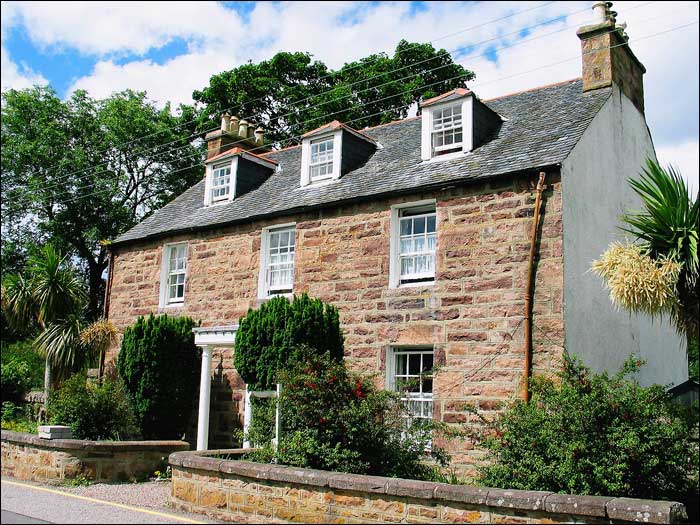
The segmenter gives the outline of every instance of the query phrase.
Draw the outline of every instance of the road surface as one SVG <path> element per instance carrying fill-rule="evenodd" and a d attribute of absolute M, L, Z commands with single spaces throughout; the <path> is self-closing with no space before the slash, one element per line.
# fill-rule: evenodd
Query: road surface
<path fill-rule="evenodd" d="M 1 521 L 3 525 L 7 523 L 65 523 L 86 524 L 135 523 L 154 524 L 213 523 L 204 517 L 192 516 L 186 514 L 148 509 L 111 502 L 73 494 L 54 488 L 3 478 L 1 482 L 1 504 L 2 512 Z"/>

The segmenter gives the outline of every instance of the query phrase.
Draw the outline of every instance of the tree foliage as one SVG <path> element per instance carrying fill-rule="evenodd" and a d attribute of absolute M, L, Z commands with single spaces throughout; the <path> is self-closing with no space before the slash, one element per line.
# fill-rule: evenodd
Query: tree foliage
<path fill-rule="evenodd" d="M 190 317 L 151 316 L 139 317 L 136 322 L 125 330 L 117 363 L 118 374 L 123 379 L 134 408 L 137 424 L 145 439 L 180 439 L 185 432 L 195 403 L 199 386 L 199 375 L 201 364 L 201 351 L 194 343 L 194 335 L 192 331 L 196 324 Z"/>
<path fill-rule="evenodd" d="M 49 87 L 36 87 L 29 89 L 3 91 L 1 138 L 3 263 L 23 257 L 33 244 L 49 242 L 78 262 L 89 290 L 88 317 L 97 318 L 103 293 L 102 275 L 107 263 L 106 247 L 99 241 L 116 237 L 200 179 L 201 170 L 195 166 L 204 156 L 192 143 L 189 129 L 179 125 L 182 118 L 172 115 L 169 105 L 160 110 L 142 92 L 124 91 L 103 100 L 95 100 L 82 91 L 77 91 L 65 102 Z"/>
<path fill-rule="evenodd" d="M 333 359 L 340 360 L 343 356 L 343 337 L 337 309 L 317 299 L 312 299 L 305 293 L 290 300 L 284 297 L 275 297 L 264 303 L 257 310 L 249 309 L 246 316 L 242 318 L 236 336 L 234 359 L 234 366 L 245 382 L 254 390 L 271 388 L 277 381 L 278 371 L 283 369 L 289 361 L 294 359 L 299 345 L 307 345 L 320 353 L 328 352 Z"/>
<path fill-rule="evenodd" d="M 490 451 L 492 462 L 483 468 L 481 483 L 493 487 L 552 491 L 561 493 L 678 500 L 682 501 L 698 487 L 698 444 L 693 435 L 697 430 L 697 413 L 694 418 L 683 413 L 683 408 L 671 401 L 670 396 L 662 386 L 641 387 L 632 377 L 643 363 L 631 357 L 616 375 L 595 374 L 575 360 L 568 358 L 558 380 L 540 376 L 533 378 L 531 403 L 516 402 L 493 423 L 488 424 L 484 445 Z"/>
<path fill-rule="evenodd" d="M 270 59 L 256 64 L 250 63 L 212 76 L 208 86 L 193 93 L 194 100 L 202 104 L 201 127 L 215 128 L 223 111 L 232 108 L 231 112 L 263 126 L 270 141 L 274 143 L 306 132 L 335 119 L 348 122 L 357 129 L 406 117 L 409 107 L 416 102 L 465 85 L 467 81 L 475 77 L 474 73 L 453 62 L 451 56 L 444 49 L 436 50 L 432 45 L 411 43 L 401 39 L 392 56 L 380 52 L 346 64 L 335 72 L 308 53 L 280 52 Z"/>

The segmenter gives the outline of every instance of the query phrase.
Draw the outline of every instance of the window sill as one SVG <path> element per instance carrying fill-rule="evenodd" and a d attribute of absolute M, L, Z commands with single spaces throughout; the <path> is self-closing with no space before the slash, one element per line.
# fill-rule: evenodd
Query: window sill
<path fill-rule="evenodd" d="M 185 305 L 184 301 L 180 302 L 176 302 L 165 304 L 159 305 L 159 309 L 168 309 L 181 308 Z"/>
<path fill-rule="evenodd" d="M 427 287 L 431 287 L 436 284 L 435 280 L 431 281 L 423 281 L 415 282 L 401 283 L 394 287 L 398 289 L 404 288 Z"/>
<path fill-rule="evenodd" d="M 301 186 L 297 190 L 302 190 L 311 188 L 315 188 L 322 187 L 334 184 L 340 181 L 340 177 L 335 177 L 326 179 L 315 182 L 310 182 L 309 184 Z"/>
<path fill-rule="evenodd" d="M 422 163 L 433 163 L 451 160 L 457 159 L 465 156 L 470 154 L 472 152 L 466 151 L 468 152 L 462 151 L 457 152 L 443 155 L 439 155 L 431 157 L 431 159 L 427 160 L 423 160 Z"/>
<path fill-rule="evenodd" d="M 268 295 L 260 297 L 260 295 L 257 299 L 259 305 L 275 297 L 284 297 L 291 300 L 295 294 L 292 292 L 289 293 Z"/>

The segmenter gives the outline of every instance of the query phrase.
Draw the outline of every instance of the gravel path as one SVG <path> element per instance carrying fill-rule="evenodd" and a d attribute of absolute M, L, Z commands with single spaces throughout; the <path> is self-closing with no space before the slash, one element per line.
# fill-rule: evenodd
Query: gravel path
<path fill-rule="evenodd" d="M 122 504 L 160 510 L 171 510 L 168 504 L 168 500 L 172 484 L 168 481 L 166 482 L 122 483 L 109 484 L 97 483 L 86 486 L 74 487 L 67 486 L 55 487 L 67 492 L 82 496 L 90 497 Z"/>

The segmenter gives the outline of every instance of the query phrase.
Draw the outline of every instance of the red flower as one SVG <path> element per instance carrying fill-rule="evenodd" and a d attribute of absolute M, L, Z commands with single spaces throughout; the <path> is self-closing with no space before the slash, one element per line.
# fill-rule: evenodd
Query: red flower
<path fill-rule="evenodd" d="M 325 418 L 321 417 L 319 420 L 319 422 L 323 424 L 324 423 L 327 421 Z"/>

